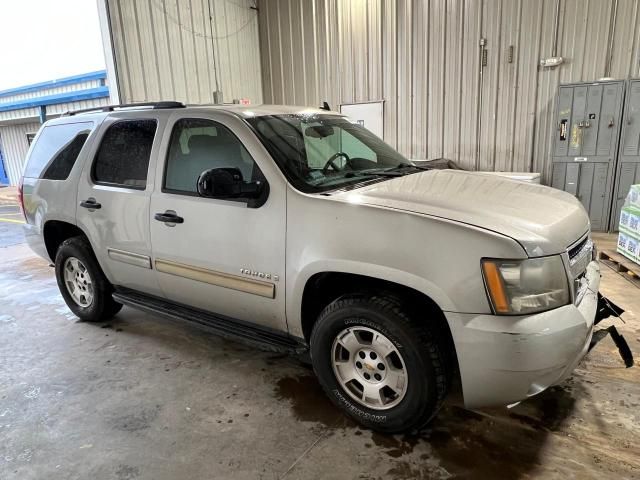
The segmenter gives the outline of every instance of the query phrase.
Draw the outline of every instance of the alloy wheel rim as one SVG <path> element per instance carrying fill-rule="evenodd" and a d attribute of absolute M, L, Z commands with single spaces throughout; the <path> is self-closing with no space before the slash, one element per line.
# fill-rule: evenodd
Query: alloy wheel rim
<path fill-rule="evenodd" d="M 86 308 L 92 304 L 94 296 L 94 290 L 92 280 L 86 267 L 80 260 L 75 257 L 70 257 L 65 260 L 63 267 L 64 280 L 65 286 L 69 294 L 75 303 L 81 307 Z"/>
<path fill-rule="evenodd" d="M 362 326 L 354 326 L 342 330 L 335 338 L 332 347 L 332 367 L 337 380 L 349 396 L 361 405 L 371 409 L 384 410 L 392 408 L 401 402 L 407 392 L 408 376 L 404 360 L 393 342 L 381 333 L 371 328 Z"/>

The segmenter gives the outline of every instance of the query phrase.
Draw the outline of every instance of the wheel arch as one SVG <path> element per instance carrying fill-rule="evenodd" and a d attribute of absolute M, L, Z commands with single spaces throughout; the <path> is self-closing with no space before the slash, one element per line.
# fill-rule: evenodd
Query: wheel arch
<path fill-rule="evenodd" d="M 48 220 L 44 223 L 43 230 L 43 238 L 47 253 L 51 261 L 55 262 L 56 253 L 60 245 L 69 238 L 77 236 L 83 236 L 91 243 L 86 234 L 81 228 L 76 225 L 69 222 L 57 220 Z"/>
<path fill-rule="evenodd" d="M 308 343 L 315 323 L 321 311 L 334 300 L 345 294 L 363 292 L 377 292 L 400 299 L 409 309 L 409 313 L 415 318 L 430 319 L 445 342 L 447 350 L 451 357 L 451 365 L 457 365 L 457 356 L 452 333 L 443 309 L 431 296 L 422 291 L 408 285 L 385 279 L 357 273 L 334 271 L 322 271 L 314 274 L 306 281 L 302 294 L 300 309 L 300 326 L 303 337 Z"/>

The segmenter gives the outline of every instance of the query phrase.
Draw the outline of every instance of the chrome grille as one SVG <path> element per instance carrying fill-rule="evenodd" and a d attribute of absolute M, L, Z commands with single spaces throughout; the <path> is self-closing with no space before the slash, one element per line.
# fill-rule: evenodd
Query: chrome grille
<path fill-rule="evenodd" d="M 589 263 L 592 259 L 592 255 L 594 244 L 588 235 L 586 238 L 568 250 L 570 271 L 574 279 L 582 275 L 585 271 Z"/>
<path fill-rule="evenodd" d="M 594 245 L 588 234 L 585 238 L 579 241 L 568 249 L 567 252 L 569 259 L 569 268 L 573 282 L 574 302 L 576 305 L 580 303 L 588 285 L 586 279 L 586 270 L 593 257 Z"/>
<path fill-rule="evenodd" d="M 586 237 L 573 246 L 568 249 L 569 258 L 572 259 L 579 255 L 582 249 L 585 245 L 590 240 L 588 236 L 586 236 Z"/>

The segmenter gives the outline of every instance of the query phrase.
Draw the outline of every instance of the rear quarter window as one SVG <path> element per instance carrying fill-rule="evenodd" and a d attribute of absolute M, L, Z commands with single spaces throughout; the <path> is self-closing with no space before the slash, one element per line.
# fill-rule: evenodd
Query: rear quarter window
<path fill-rule="evenodd" d="M 93 122 L 81 122 L 66 124 L 45 126 L 38 137 L 36 142 L 33 146 L 23 176 L 30 178 L 38 178 L 54 180 L 65 180 L 68 176 L 76 161 L 80 152 L 93 128 Z"/>
<path fill-rule="evenodd" d="M 95 183 L 144 190 L 146 186 L 149 162 L 157 125 L 156 120 L 121 120 L 111 125 L 105 133 L 94 161 L 92 172 L 92 178 Z"/>

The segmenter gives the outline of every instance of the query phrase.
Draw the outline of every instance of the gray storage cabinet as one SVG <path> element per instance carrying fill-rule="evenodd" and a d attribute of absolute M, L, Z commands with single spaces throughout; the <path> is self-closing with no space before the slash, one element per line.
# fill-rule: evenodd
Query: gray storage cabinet
<path fill-rule="evenodd" d="M 604 81 L 600 82 L 560 85 L 558 94 L 556 114 L 556 127 L 552 148 L 553 169 L 552 174 L 552 186 L 575 195 L 582 203 L 589 214 L 592 230 L 607 230 L 615 175 L 616 157 L 620 128 L 625 85 L 623 81 Z"/>
<path fill-rule="evenodd" d="M 622 120 L 622 130 L 616 172 L 612 211 L 609 228 L 613 231 L 617 230 L 621 210 L 631 185 L 640 183 L 640 79 L 631 79 L 627 83 L 625 105 Z"/>

